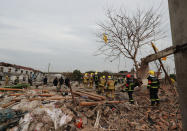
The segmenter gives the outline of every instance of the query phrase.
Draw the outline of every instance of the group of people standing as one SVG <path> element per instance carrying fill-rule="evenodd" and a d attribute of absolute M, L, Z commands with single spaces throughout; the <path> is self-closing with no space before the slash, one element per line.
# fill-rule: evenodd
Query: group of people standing
<path fill-rule="evenodd" d="M 55 86 L 58 93 L 59 91 L 60 93 L 62 86 L 63 88 L 64 83 L 66 87 L 69 87 L 70 83 L 70 80 L 67 76 L 65 79 L 62 77 L 59 78 L 55 77 L 53 81 L 53 86 Z M 48 81 L 48 79 L 46 75 L 43 80 L 43 85 L 47 85 Z"/>
<path fill-rule="evenodd" d="M 14 76 L 16 77 L 12 80 L 11 81 L 11 77 L 7 75 L 6 77 L 5 75 L 5 79 L 4 86 L 7 86 L 12 84 L 16 85 L 21 83 L 26 82 L 25 78 L 24 76 L 21 80 L 20 77 L 21 76 Z M 30 84 L 31 87 L 33 82 L 33 81 L 31 77 L 29 76 L 28 75 L 28 79 L 27 79 L 29 84 Z M 12 81 L 11 83 L 9 82 Z"/>
<path fill-rule="evenodd" d="M 93 88 L 94 82 L 97 81 L 95 80 L 99 78 L 97 78 L 97 74 L 96 72 L 94 76 L 94 73 L 90 73 L 89 75 L 89 73 L 85 73 L 84 78 L 83 76 L 83 81 L 84 87 L 85 87 Z"/>
<path fill-rule="evenodd" d="M 114 95 L 117 82 L 110 76 L 107 77 L 105 76 L 104 75 L 99 77 L 97 73 L 97 71 L 95 74 L 91 73 L 92 74 L 85 73 L 84 77 L 83 78 L 83 83 L 85 87 L 93 88 L 94 83 L 95 84 L 95 88 L 97 93 L 100 94 L 105 95 L 110 98 L 113 99 L 115 98 L 115 95 Z M 155 72 L 151 70 L 149 73 L 147 88 L 149 90 L 150 96 L 151 106 L 158 105 L 159 105 L 160 101 L 158 97 L 158 92 L 160 87 L 160 83 L 158 79 L 155 75 Z M 127 74 L 124 79 L 124 88 L 126 93 L 127 91 L 129 98 L 129 102 L 132 104 L 134 104 L 133 94 L 135 88 L 142 85 L 142 82 L 134 77 L 135 76 L 131 74 Z"/>
<path fill-rule="evenodd" d="M 97 71 L 94 75 L 94 73 L 88 74 L 90 73 L 85 73 L 84 78 L 83 76 L 83 81 L 84 87 L 89 88 L 93 88 L 94 84 L 95 86 L 96 91 L 98 94 L 102 94 L 105 95 L 110 98 L 113 99 L 114 99 L 114 93 L 115 89 L 116 81 L 113 80 L 111 76 L 105 77 L 104 75 L 102 76 L 98 76 L 98 75 Z"/>
<path fill-rule="evenodd" d="M 58 80 L 57 76 L 53 81 L 53 84 L 56 88 L 58 93 L 59 91 L 60 93 L 60 90 L 61 88 L 64 83 L 64 81 L 63 77 L 60 77 Z"/>
<path fill-rule="evenodd" d="M 159 105 L 160 101 L 158 97 L 158 92 L 160 87 L 160 83 L 158 78 L 155 76 L 155 72 L 151 70 L 148 73 L 149 75 L 147 79 L 148 80 L 147 89 L 149 90 L 150 96 L 151 106 Z M 140 81 L 133 76 L 135 75 L 127 74 L 125 80 L 125 90 L 128 94 L 129 98 L 129 102 L 132 104 L 134 104 L 133 94 L 135 87 L 141 86 L 142 85 L 142 81 Z"/>

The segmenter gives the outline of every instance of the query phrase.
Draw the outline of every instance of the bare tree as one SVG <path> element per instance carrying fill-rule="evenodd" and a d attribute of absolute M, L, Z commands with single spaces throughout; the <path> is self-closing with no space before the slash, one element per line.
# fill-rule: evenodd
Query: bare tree
<path fill-rule="evenodd" d="M 139 10 L 138 9 L 134 15 L 129 15 L 124 11 L 120 10 L 118 13 L 114 10 L 108 9 L 106 15 L 107 19 L 108 20 L 97 25 L 101 28 L 100 29 L 97 35 L 97 36 L 102 44 L 100 48 L 97 50 L 99 50 L 99 54 L 103 54 L 107 56 L 107 58 L 112 58 L 110 59 L 114 60 L 122 56 L 132 60 L 134 63 L 135 69 L 137 72 L 139 63 L 138 64 L 137 55 L 138 53 L 140 48 L 154 40 L 159 40 L 157 39 L 163 38 L 164 35 L 160 28 L 161 22 L 161 15 L 153 11 L 153 9 L 150 9 L 146 11 Z M 103 40 L 103 35 L 106 35 L 108 40 L 105 44 Z"/>

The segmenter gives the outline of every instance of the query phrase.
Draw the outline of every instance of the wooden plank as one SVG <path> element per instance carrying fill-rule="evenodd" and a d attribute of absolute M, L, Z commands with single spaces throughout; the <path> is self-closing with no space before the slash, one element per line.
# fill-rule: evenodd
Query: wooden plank
<path fill-rule="evenodd" d="M 91 106 L 100 104 L 102 102 L 80 102 L 79 105 L 82 106 Z"/>
<path fill-rule="evenodd" d="M 44 93 L 48 93 L 50 91 L 48 90 L 36 89 L 31 89 L 38 92 L 41 91 L 42 92 L 43 90 Z"/>
<path fill-rule="evenodd" d="M 83 91 L 75 91 L 78 92 L 89 95 L 96 97 L 98 97 L 104 100 L 107 98 L 104 96 L 98 95 L 96 94 Z"/>
<path fill-rule="evenodd" d="M 102 99 L 98 97 L 93 96 L 79 92 L 74 92 L 72 93 L 76 95 L 88 97 L 90 99 L 98 101 L 101 101 Z"/>
<path fill-rule="evenodd" d="M 19 96 L 24 95 L 26 94 L 9 94 L 9 96 Z"/>
<path fill-rule="evenodd" d="M 82 106 L 92 106 L 100 104 L 117 104 L 127 102 L 129 101 L 102 101 L 100 102 L 80 102 L 79 105 Z"/>
<path fill-rule="evenodd" d="M 47 98 L 32 98 L 28 100 L 30 101 L 39 100 L 43 101 L 44 100 L 57 100 L 68 99 L 72 99 L 72 97 L 49 97 Z M 76 96 L 75 98 L 77 98 Z"/>
<path fill-rule="evenodd" d="M 50 97 L 55 95 L 52 94 L 38 94 L 38 96 L 45 97 Z"/>
<path fill-rule="evenodd" d="M 22 100 L 20 99 L 15 99 L 17 98 L 13 99 L 10 101 L 15 101 L 18 102 Z"/>
<path fill-rule="evenodd" d="M 1 106 L 3 108 L 5 108 L 15 103 L 16 103 L 16 101 L 12 101 L 8 103 Z"/>
<path fill-rule="evenodd" d="M 24 91 L 24 89 L 16 89 L 4 88 L 0 88 L 1 91 Z"/>
<path fill-rule="evenodd" d="M 34 95 L 31 96 L 37 96 L 46 97 L 50 97 L 55 95 L 52 94 L 38 94 Z M 18 96 L 25 95 L 27 94 L 9 94 L 9 96 Z"/>

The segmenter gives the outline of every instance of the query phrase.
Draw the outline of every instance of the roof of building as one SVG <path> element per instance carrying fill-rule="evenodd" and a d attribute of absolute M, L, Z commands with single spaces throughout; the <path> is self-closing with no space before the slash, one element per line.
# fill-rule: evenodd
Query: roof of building
<path fill-rule="evenodd" d="M 2 62 L 0 62 L 0 66 L 13 67 L 14 67 L 18 69 L 30 70 L 36 72 L 41 72 L 43 71 L 33 69 L 33 68 L 22 66 L 8 63 Z"/>

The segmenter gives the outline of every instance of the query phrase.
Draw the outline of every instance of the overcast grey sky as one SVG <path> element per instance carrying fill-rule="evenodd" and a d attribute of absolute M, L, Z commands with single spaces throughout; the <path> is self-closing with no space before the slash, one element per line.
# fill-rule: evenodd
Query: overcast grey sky
<path fill-rule="evenodd" d="M 51 64 L 51 71 L 71 71 L 75 69 L 80 69 L 81 71 L 96 70 L 100 71 L 105 70 L 117 71 L 120 70 L 129 70 L 130 68 L 131 62 L 121 59 L 120 67 L 118 65 L 119 61 L 111 62 L 105 60 L 103 56 L 94 56 L 95 52 L 101 43 L 96 43 L 96 38 L 94 34 L 96 31 L 97 27 L 96 23 L 105 20 L 105 11 L 107 7 L 120 8 L 124 8 L 129 11 L 133 11 L 137 8 L 141 8 L 146 9 L 154 6 L 157 7 L 161 4 L 165 16 L 165 20 L 169 21 L 167 0 L 0 0 L 0 61 L 2 61 L 20 65 L 27 66 L 46 71 L 49 61 Z M 169 22 L 167 26 L 168 32 L 168 37 L 160 42 L 159 48 L 165 48 L 171 44 L 171 38 L 169 28 Z"/>

